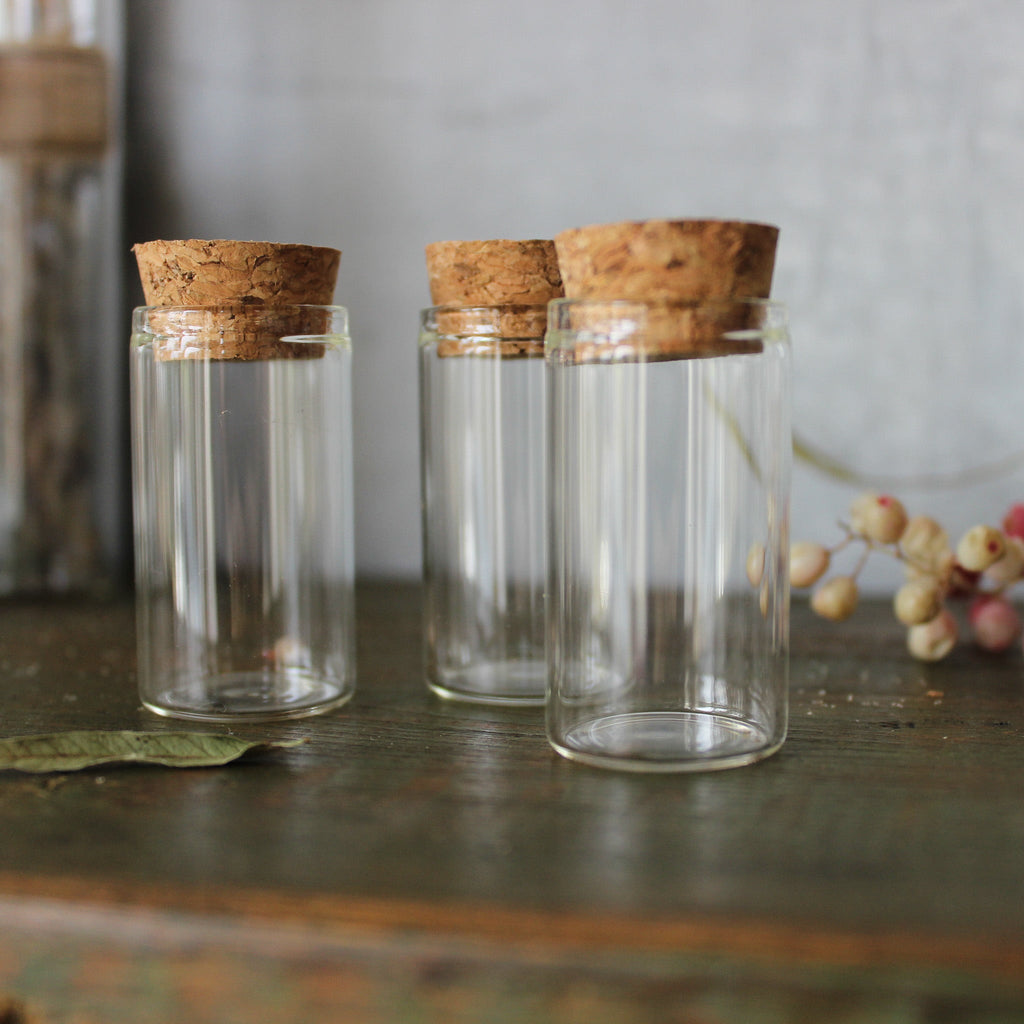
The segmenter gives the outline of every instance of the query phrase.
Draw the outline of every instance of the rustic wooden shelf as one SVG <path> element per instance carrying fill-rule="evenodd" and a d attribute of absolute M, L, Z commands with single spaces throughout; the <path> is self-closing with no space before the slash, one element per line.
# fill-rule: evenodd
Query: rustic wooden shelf
<path fill-rule="evenodd" d="M 914 663 L 886 606 L 866 607 L 844 626 L 821 625 L 801 607 L 794 609 L 791 734 L 781 753 L 757 766 L 704 775 L 640 777 L 575 766 L 549 751 L 540 713 L 449 705 L 427 694 L 420 670 L 420 591 L 414 584 L 366 584 L 359 591 L 359 691 L 351 706 L 321 719 L 234 731 L 309 743 L 217 769 L 116 768 L 45 777 L 0 773 L 0 1020 L 6 1022 L 303 1022 L 700 1022 L 758 1024 L 813 1021 L 1007 1024 L 1024 1020 L 1024 663 L 1020 653 L 986 657 L 965 645 L 937 667 Z M 7 736 L 74 728 L 180 728 L 141 710 L 135 690 L 133 614 L 129 601 L 100 605 L 0 602 L 0 713 Z"/>

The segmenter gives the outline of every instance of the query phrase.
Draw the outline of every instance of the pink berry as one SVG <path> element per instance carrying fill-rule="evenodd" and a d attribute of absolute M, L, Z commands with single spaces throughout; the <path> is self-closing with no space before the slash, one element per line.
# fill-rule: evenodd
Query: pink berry
<path fill-rule="evenodd" d="M 968 570 L 954 561 L 950 569 L 948 585 L 949 597 L 962 598 L 975 594 L 982 572 Z"/>
<path fill-rule="evenodd" d="M 975 642 L 986 651 L 1000 652 L 1006 650 L 1015 642 L 1021 631 L 1021 620 L 1015 608 L 1005 597 L 993 595 L 978 595 L 971 604 L 968 613 L 968 620 Z"/>
<path fill-rule="evenodd" d="M 910 652 L 917 660 L 930 661 L 938 661 L 947 656 L 955 645 L 958 632 L 956 622 L 948 610 L 943 609 L 937 617 L 926 623 L 911 626 L 907 633 L 907 645 Z"/>
<path fill-rule="evenodd" d="M 1014 503 L 1008 510 L 1002 522 L 1002 527 L 1005 534 L 1024 539 L 1024 503 Z"/>

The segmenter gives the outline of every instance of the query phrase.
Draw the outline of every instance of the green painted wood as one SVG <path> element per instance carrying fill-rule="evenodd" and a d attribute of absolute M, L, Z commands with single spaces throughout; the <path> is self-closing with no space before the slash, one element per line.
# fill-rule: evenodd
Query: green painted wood
<path fill-rule="evenodd" d="M 964 648 L 936 667 L 912 662 L 886 606 L 866 607 L 842 627 L 821 624 L 800 607 L 794 609 L 791 735 L 780 754 L 757 766 L 696 776 L 635 777 L 572 765 L 548 750 L 540 712 L 450 706 L 427 693 L 420 676 L 419 589 L 375 583 L 359 590 L 359 689 L 352 705 L 324 718 L 235 731 L 308 743 L 242 764 L 184 771 L 131 767 L 39 778 L 0 774 L 0 994 L 27 1000 L 50 1020 L 686 1020 L 717 1022 L 1024 1021 L 1024 663 L 1019 652 L 996 658 Z M 132 607 L 0 602 L 0 713 L 4 735 L 87 728 L 180 729 L 142 710 L 135 694 Z M 252 1016 L 258 1000 L 277 1001 L 274 1015 Z M 195 1008 L 194 991 L 209 994 L 207 1017 Z"/>

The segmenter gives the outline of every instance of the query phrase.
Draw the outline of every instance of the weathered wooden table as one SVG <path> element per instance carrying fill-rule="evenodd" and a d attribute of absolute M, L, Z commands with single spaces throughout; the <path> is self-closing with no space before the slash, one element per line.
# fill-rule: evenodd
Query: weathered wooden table
<path fill-rule="evenodd" d="M 425 692 L 420 673 L 419 590 L 412 585 L 367 585 L 360 590 L 360 690 L 350 707 L 321 719 L 235 731 L 281 738 L 309 737 L 305 745 L 216 769 L 115 768 L 44 777 L 0 773 L 0 1020 L 7 1024 L 195 1022 L 615 1022 L 727 1024 L 1024 1022 L 1024 664 L 1020 653 L 988 658 L 964 646 L 942 665 L 925 667 L 904 656 L 901 632 L 885 607 L 865 609 L 843 627 L 821 625 L 800 608 L 794 611 L 792 725 L 784 750 L 761 765 L 706 775 L 637 777 L 575 766 L 548 750 L 539 712 L 476 709 L 442 703 Z M 135 695 L 133 615 L 129 602 L 103 605 L 0 603 L 0 711 L 5 735 L 79 728 L 182 728 L 142 711 Z"/>

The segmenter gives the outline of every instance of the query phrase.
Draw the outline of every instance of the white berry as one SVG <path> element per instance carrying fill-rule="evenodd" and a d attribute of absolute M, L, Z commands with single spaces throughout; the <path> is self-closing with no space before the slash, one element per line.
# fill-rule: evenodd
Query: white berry
<path fill-rule="evenodd" d="M 894 543 L 900 539 L 908 523 L 908 517 L 904 507 L 900 501 L 892 496 L 867 493 L 855 500 L 850 510 L 851 526 L 854 532 L 882 544 Z"/>
<path fill-rule="evenodd" d="M 894 611 L 898 620 L 905 625 L 912 626 L 927 622 L 935 618 L 941 609 L 942 601 L 942 594 L 938 585 L 930 579 L 924 578 L 909 581 L 899 588 L 894 599 Z"/>
<path fill-rule="evenodd" d="M 967 531 L 957 544 L 956 553 L 957 560 L 962 567 L 971 572 L 983 572 L 1002 557 L 1005 547 L 1005 539 L 1000 531 L 985 525 L 976 525 Z"/>
<path fill-rule="evenodd" d="M 823 583 L 812 595 L 810 604 L 813 611 L 823 618 L 837 622 L 843 621 L 851 616 L 856 608 L 859 594 L 856 582 L 851 576 L 837 576 Z"/>
<path fill-rule="evenodd" d="M 746 559 L 746 574 L 751 586 L 757 587 L 761 582 L 764 574 L 765 560 L 766 554 L 764 545 L 756 543 L 751 546 Z"/>
<path fill-rule="evenodd" d="M 910 518 L 900 540 L 900 547 L 913 568 L 926 572 L 937 573 L 943 571 L 951 555 L 951 549 L 948 534 L 939 523 L 929 516 L 920 515 Z"/>
<path fill-rule="evenodd" d="M 795 587 L 800 588 L 812 586 L 827 572 L 830 564 L 830 552 L 822 545 L 814 542 L 800 541 L 792 545 L 790 551 L 790 572 L 791 584 Z"/>
<path fill-rule="evenodd" d="M 907 646 L 910 652 L 915 658 L 925 661 L 937 661 L 946 657 L 955 646 L 958 632 L 956 622 L 948 610 L 944 609 L 933 619 L 925 623 L 912 626 L 907 631 Z"/>
<path fill-rule="evenodd" d="M 1005 536 L 1004 541 L 1005 545 L 1003 555 L 984 570 L 985 578 L 998 586 L 1007 586 L 1019 580 L 1024 574 L 1024 540 L 1015 536 Z"/>

